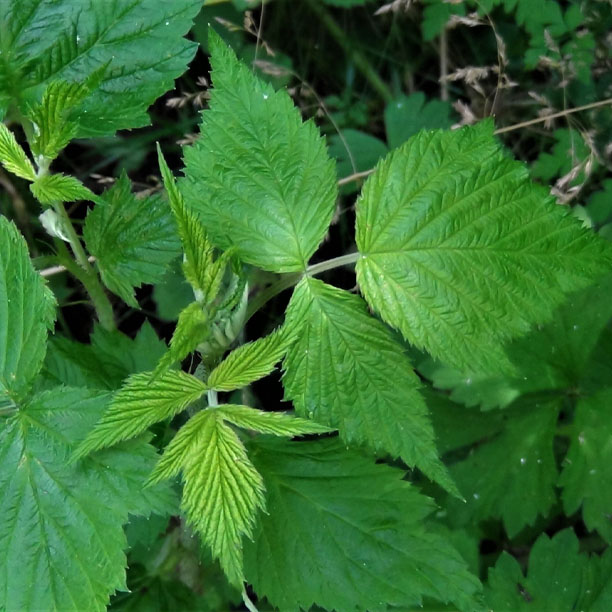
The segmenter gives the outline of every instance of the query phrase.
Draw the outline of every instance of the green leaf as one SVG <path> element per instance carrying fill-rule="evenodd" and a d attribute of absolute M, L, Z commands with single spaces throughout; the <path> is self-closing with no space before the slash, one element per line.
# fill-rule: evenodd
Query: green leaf
<path fill-rule="evenodd" d="M 0 35 L 0 98 L 6 97 L 26 111 L 40 99 L 47 86 L 54 82 L 83 83 L 106 67 L 96 88 L 74 108 L 74 116 L 78 117 L 78 131 L 73 135 L 80 138 L 114 134 L 116 130 L 149 125 L 147 109 L 158 97 L 173 87 L 174 79 L 184 72 L 195 51 L 195 45 L 181 37 L 190 29 L 192 19 L 201 7 L 201 0 L 176 0 L 171 3 L 161 3 L 157 0 L 112 0 L 100 3 L 96 0 L 58 0 L 51 2 L 36 0 L 7 0 L 3 5 L 3 27 Z"/>
<path fill-rule="evenodd" d="M 219 288 L 218 276 L 220 271 L 213 260 L 213 247 L 208 240 L 205 229 L 200 220 L 185 206 L 183 198 L 177 187 L 173 176 L 164 159 L 158 143 L 158 160 L 165 188 L 169 198 L 169 202 L 176 221 L 184 252 L 183 271 L 186 278 L 201 301 L 207 304 L 213 301 Z"/>
<path fill-rule="evenodd" d="M 89 344 L 84 344 L 70 340 L 57 334 L 50 339 L 42 374 L 47 383 L 56 386 L 61 383 L 74 387 L 86 387 L 90 389 L 100 389 L 117 390 L 129 375 L 152 370 L 166 351 L 166 344 L 158 336 L 150 324 L 145 322 L 133 340 L 117 330 L 109 331 L 97 326 L 91 335 Z"/>
<path fill-rule="evenodd" d="M 609 269 L 611 250 L 603 240 L 583 229 L 562 207 L 555 205 L 545 189 L 529 182 L 524 166 L 505 157 L 493 136 L 493 124 L 487 120 L 476 126 L 449 132 L 423 132 L 389 155 L 367 180 L 357 204 L 357 243 L 362 256 L 357 263 L 357 276 L 361 290 L 372 308 L 387 322 L 399 329 L 408 341 L 444 362 L 463 371 L 474 369 L 489 372 L 511 367 L 501 348 L 506 340 L 526 333 L 532 324 L 546 321 L 567 293 L 581 289 Z"/>
<path fill-rule="evenodd" d="M 245 563 L 246 577 L 260 597 L 265 595 L 272 605 L 286 612 L 310 609 L 313 604 L 331 610 L 386 611 L 390 606 L 408 610 L 419 605 L 423 596 L 453 602 L 459 609 L 472 612 L 481 609 L 475 597 L 479 587 L 478 580 L 468 572 L 465 563 L 445 538 L 426 531 L 422 520 L 436 508 L 431 500 L 418 493 L 416 488 L 402 480 L 404 473 L 345 450 L 338 440 L 327 439 L 317 442 L 257 441 L 251 453 L 254 464 L 264 477 L 269 513 L 261 514 L 253 542 L 245 542 Z"/>
<path fill-rule="evenodd" d="M 242 405 L 223 404 L 218 409 L 221 413 L 224 420 L 242 428 L 268 434 L 291 437 L 308 434 L 329 433 L 330 429 L 312 421 L 293 416 L 283 412 L 266 412 Z"/>
<path fill-rule="evenodd" d="M 610 509 L 612 505 L 612 478 L 609 467 L 612 456 L 612 389 L 605 389 L 594 395 L 579 399 L 576 409 L 569 449 L 559 483 L 563 488 L 562 498 L 565 512 L 570 516 L 582 506 L 583 519 L 588 529 L 595 530 L 608 542 L 612 542 L 612 525 L 610 521 Z"/>
<path fill-rule="evenodd" d="M 53 295 L 46 286 L 42 278 L 33 267 L 28 254 L 27 244 L 13 223 L 0 216 L 0 399 L 6 395 L 15 402 L 28 390 L 39 371 L 45 356 L 47 332 L 52 326 L 55 318 L 55 301 Z"/>
<path fill-rule="evenodd" d="M 19 177 L 32 181 L 36 179 L 36 174 L 31 162 L 22 148 L 17 142 L 12 132 L 8 129 L 4 123 L 0 119 L 0 162 L 5 169 Z"/>
<path fill-rule="evenodd" d="M 30 190 L 39 202 L 45 205 L 51 205 L 57 202 L 70 202 L 80 200 L 93 200 L 96 196 L 77 179 L 71 176 L 66 175 L 59 173 L 54 174 L 46 174 L 36 178 L 30 186 Z"/>
<path fill-rule="evenodd" d="M 68 459 L 75 445 L 96 421 L 109 399 L 108 394 L 80 389 L 58 388 L 34 397 L 11 416 L 4 419 L 0 432 L 0 510 L 3 518 L 0 528 L 0 543 L 3 553 L 0 558 L 0 606 L 7 610 L 33 611 L 46 610 L 105 610 L 109 595 L 116 589 L 125 589 L 125 548 L 127 544 L 122 528 L 130 513 L 141 514 L 166 504 L 152 488 L 143 493 L 143 484 L 156 456 L 152 447 L 141 442 L 125 445 L 72 465 Z"/>
<path fill-rule="evenodd" d="M 323 142 L 312 120 L 304 123 L 286 91 L 275 92 L 272 87 L 255 77 L 211 29 L 210 40 L 213 88 L 208 111 L 202 112 L 201 137 L 192 147 L 185 148 L 185 178 L 181 186 L 187 205 L 201 217 L 213 242 L 222 249 L 234 246 L 239 258 L 269 271 L 286 272 L 303 270 L 327 231 L 334 210 L 337 190 L 334 165 L 327 155 Z"/>
<path fill-rule="evenodd" d="M 384 112 L 385 129 L 388 144 L 391 149 L 397 148 L 422 129 L 450 128 L 452 124 L 450 114 L 452 109 L 449 102 L 435 99 L 428 102 L 423 92 L 418 91 L 408 96 L 402 96 L 388 103 Z"/>
<path fill-rule="evenodd" d="M 285 334 L 281 331 L 276 331 L 267 336 L 243 345 L 232 351 L 210 374 L 207 380 L 207 386 L 218 391 L 230 391 L 244 387 L 270 374 L 274 369 L 276 364 L 284 357 L 289 343 Z"/>
<path fill-rule="evenodd" d="M 181 371 L 168 371 L 156 380 L 152 381 L 150 372 L 131 375 L 123 386 L 115 395 L 108 409 L 99 422 L 80 445 L 74 455 L 73 461 L 94 451 L 134 437 L 145 431 L 150 425 L 174 416 L 196 401 L 207 391 L 207 387 L 195 377 Z"/>
<path fill-rule="evenodd" d="M 145 283 L 154 283 L 160 281 L 170 261 L 177 256 L 179 248 L 174 221 L 169 206 L 158 197 L 146 197 L 138 198 L 131 193 L 131 183 L 124 173 L 113 187 L 96 199 L 96 205 L 87 215 L 83 233 L 89 252 L 94 256 L 104 284 L 131 306 L 138 307 L 133 289 Z"/>
<path fill-rule="evenodd" d="M 105 65 L 84 82 L 78 83 L 62 81 L 52 81 L 46 88 L 43 94 L 41 102 L 28 109 L 27 116 L 33 123 L 34 134 L 30 141 L 30 146 L 36 159 L 43 158 L 48 165 L 79 131 L 78 118 L 71 112 L 98 86 L 106 70 Z"/>
<path fill-rule="evenodd" d="M 569 392 L 582 386 L 584 376 L 593 371 L 591 357 L 602 331 L 612 316 L 612 278 L 609 274 L 591 287 L 569 296 L 567 301 L 556 310 L 551 321 L 545 325 L 539 325 L 528 334 L 506 346 L 506 352 L 516 372 L 515 376 L 492 375 L 485 372 L 471 371 L 467 374 L 458 370 L 430 361 L 420 365 L 419 371 L 432 380 L 436 387 L 452 391 L 451 398 L 468 406 L 479 405 L 485 410 L 510 405 L 518 396 L 540 392 Z"/>
<path fill-rule="evenodd" d="M 589 600 L 591 604 L 606 596 L 604 592 L 609 581 L 608 575 L 598 585 L 589 585 L 587 580 L 596 568 L 590 568 L 588 564 L 597 565 L 599 560 L 589 558 L 585 555 L 579 554 L 579 542 L 572 529 L 565 529 L 550 539 L 545 533 L 539 537 L 530 552 L 528 573 L 525 578 L 517 561 L 504 551 L 499 558 L 495 567 L 489 570 L 489 582 L 486 592 L 487 603 L 493 611 L 511 610 L 515 612 L 543 611 L 570 612 L 577 610 L 587 610 L 593 612 L 606 609 L 597 604 L 593 607 L 584 608 L 580 601 Z M 590 586 L 596 593 L 585 590 Z"/>
<path fill-rule="evenodd" d="M 235 433 L 223 421 L 223 412 L 210 407 L 196 415 L 182 428 L 168 446 L 151 477 L 152 482 L 175 475 L 182 468 L 184 483 L 182 505 L 188 520 L 200 535 L 204 543 L 219 561 L 230 582 L 240 588 L 244 579 L 242 543 L 243 536 L 251 537 L 257 511 L 264 508 L 263 483 L 261 477 L 251 463 L 244 447 Z"/>
<path fill-rule="evenodd" d="M 546 516 L 556 501 L 555 487 L 558 476 L 553 448 L 553 442 L 558 415 L 558 402 L 543 402 L 533 404 L 528 402 L 513 409 L 506 409 L 500 433 L 486 437 L 462 460 L 449 467 L 451 475 L 466 498 L 465 504 L 449 500 L 449 513 L 458 524 L 469 524 L 489 518 L 501 518 L 509 536 L 513 537 L 527 525 L 533 525 L 538 516 Z M 463 411 L 460 407 L 456 416 L 456 427 L 466 427 Z M 488 415 L 480 414 L 482 420 L 493 418 L 493 430 L 497 429 L 499 422 L 498 414 Z"/>
<path fill-rule="evenodd" d="M 312 278 L 305 278 L 297 286 L 287 310 L 286 323 L 289 333 L 298 337 L 289 349 L 284 365 L 284 385 L 287 399 L 292 400 L 299 415 L 309 417 L 323 424 L 339 429 L 341 437 L 349 443 L 366 444 L 377 451 L 400 457 L 409 465 L 418 467 L 430 478 L 456 494 L 456 488 L 438 457 L 426 406 L 418 390 L 419 382 L 402 350 L 386 327 L 370 316 L 362 299 Z"/>
<path fill-rule="evenodd" d="M 196 349 L 210 335 L 212 323 L 209 317 L 198 302 L 192 302 L 190 305 L 183 309 L 179 315 L 177 325 L 171 339 L 169 348 L 156 367 L 152 376 L 155 378 L 164 373 L 177 362 L 182 360 Z"/>

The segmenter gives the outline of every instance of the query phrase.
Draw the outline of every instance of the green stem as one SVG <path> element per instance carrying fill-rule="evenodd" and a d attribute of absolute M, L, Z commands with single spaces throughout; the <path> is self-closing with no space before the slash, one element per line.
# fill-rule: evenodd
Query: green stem
<path fill-rule="evenodd" d="M 300 281 L 303 276 L 311 276 L 319 274 L 332 269 L 356 263 L 362 255 L 358 252 L 348 254 L 327 260 L 308 267 L 304 274 L 289 274 L 282 277 L 279 280 L 257 295 L 249 305 L 247 311 L 244 324 L 269 301 L 281 292 L 294 286 Z"/>
<path fill-rule="evenodd" d="M 367 58 L 359 52 L 330 14 L 319 0 L 309 0 L 309 4 L 311 8 L 317 15 L 330 34 L 341 47 L 370 84 L 386 102 L 393 101 L 393 96 L 392 91 L 380 77 Z"/>
<path fill-rule="evenodd" d="M 107 296 L 95 270 L 91 265 L 84 249 L 62 202 L 56 202 L 53 207 L 62 223 L 62 229 L 65 233 L 73 253 L 78 264 L 78 268 L 65 262 L 67 268 L 81 281 L 90 297 L 101 325 L 107 330 L 112 330 L 116 328 L 112 306 Z"/>

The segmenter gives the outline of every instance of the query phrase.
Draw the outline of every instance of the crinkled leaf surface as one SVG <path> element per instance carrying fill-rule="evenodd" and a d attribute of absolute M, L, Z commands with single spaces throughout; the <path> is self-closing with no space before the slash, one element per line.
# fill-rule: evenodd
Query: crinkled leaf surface
<path fill-rule="evenodd" d="M 545 516 L 556 501 L 554 488 L 558 477 L 553 448 L 553 441 L 558 414 L 558 402 L 543 402 L 506 409 L 499 433 L 484 437 L 466 458 L 449 467 L 452 476 L 466 499 L 465 504 L 449 500 L 449 513 L 458 524 L 468 524 L 488 518 L 501 518 L 510 537 L 514 537 L 524 526 L 533 524 L 538 516 Z M 480 414 L 483 420 L 491 417 L 493 431 L 499 427 L 499 414 Z M 462 415 L 463 410 L 460 406 L 457 412 L 456 427 L 465 428 L 467 424 Z"/>
<path fill-rule="evenodd" d="M 285 360 L 283 381 L 287 398 L 293 401 L 298 414 L 339 429 L 340 435 L 348 442 L 366 444 L 376 450 L 401 458 L 410 465 L 419 467 L 426 475 L 451 491 L 457 491 L 436 453 L 433 430 L 425 403 L 418 390 L 420 385 L 403 350 L 386 327 L 370 315 L 362 299 L 312 278 L 304 278 L 296 288 L 287 311 L 286 322 L 288 330 L 298 338 L 290 347 Z"/>
<path fill-rule="evenodd" d="M 612 458 L 612 389 L 605 389 L 594 395 L 580 399 L 576 408 L 569 449 L 559 483 L 563 488 L 562 498 L 565 511 L 569 516 L 582 506 L 582 516 L 587 527 L 592 530 L 597 530 L 605 540 L 612 543 L 612 526 L 610 519 L 612 504 L 612 475 L 610 469 Z"/>
<path fill-rule="evenodd" d="M 211 29 L 210 40 L 213 88 L 208 111 L 202 113 L 201 136 L 194 145 L 185 149 L 185 179 L 181 185 L 186 204 L 200 215 L 212 240 L 223 249 L 234 246 L 240 258 L 267 270 L 282 272 L 302 270 L 323 238 L 333 214 L 337 189 L 333 162 L 328 157 L 323 141 L 312 121 L 304 123 L 286 91 L 275 92 L 271 86 L 257 79 Z"/>
<path fill-rule="evenodd" d="M 549 538 L 545 533 L 540 536 L 530 552 L 527 576 L 524 576 L 519 563 L 507 553 L 503 552 L 494 568 L 489 570 L 489 579 L 486 591 L 487 603 L 492 612 L 545 612 L 572 612 L 579 610 L 590 612 L 603 612 L 612 606 L 612 591 L 609 578 L 612 561 L 610 550 L 601 558 L 579 554 L 579 540 L 571 529 L 566 529 Z"/>
<path fill-rule="evenodd" d="M 109 400 L 107 393 L 60 387 L 34 397 L 9 416 L 4 418 L 0 432 L 0 509 L 3 518 L 0 527 L 0 607 L 9 610 L 105 610 L 109 595 L 116 589 L 125 588 L 125 538 L 122 527 L 129 513 L 142 514 L 167 506 L 169 491 L 165 489 L 142 491 L 143 484 L 155 461 L 155 450 L 141 441 L 101 453 L 74 464 L 69 462 L 70 453 L 98 418 Z"/>
<path fill-rule="evenodd" d="M 39 274 L 34 269 L 30 260 L 26 243 L 14 224 L 0 215 L 0 401 L 17 401 L 28 388 L 39 371 L 45 356 L 47 332 L 54 322 L 54 297 Z"/>
<path fill-rule="evenodd" d="M 205 393 L 207 388 L 200 380 L 185 372 L 171 370 L 153 380 L 150 371 L 130 376 L 124 385 L 115 395 L 107 410 L 95 427 L 78 447 L 75 457 L 81 457 L 95 450 L 111 446 L 121 441 L 132 438 L 142 433 L 151 425 L 176 415 L 198 399 Z"/>
<path fill-rule="evenodd" d="M 259 439 L 250 445 L 252 461 L 263 476 L 267 491 L 267 513 L 261 515 L 252 542 L 245 542 L 245 567 L 247 580 L 252 583 L 259 596 L 265 596 L 273 605 L 286 612 L 310 608 L 313 604 L 332 610 L 386 611 L 389 606 L 409 609 L 419 604 L 423 596 L 451 602 L 461 610 L 473 612 L 481 609 L 475 597 L 479 587 L 478 580 L 468 572 L 464 562 L 446 539 L 425 530 L 422 521 L 434 508 L 432 501 L 418 493 L 416 488 L 402 480 L 403 472 L 375 462 L 355 452 L 347 451 L 337 439 L 328 439 L 317 442 L 291 442 Z"/>
<path fill-rule="evenodd" d="M 224 423 L 224 416 L 221 410 L 210 408 L 197 414 L 181 429 L 169 445 L 151 477 L 153 481 L 172 476 L 182 469 L 184 485 L 181 505 L 189 521 L 200 535 L 204 543 L 219 561 L 230 582 L 240 588 L 244 579 L 242 541 L 243 536 L 251 537 L 257 511 L 264 508 L 263 485 L 261 477 L 250 461 L 242 442 L 231 428 Z"/>
<path fill-rule="evenodd" d="M 389 323 L 400 330 L 407 340 L 442 361 L 464 371 L 473 368 L 491 372 L 510 367 L 501 347 L 504 341 L 527 332 L 531 324 L 545 321 L 567 293 L 580 289 L 609 269 L 611 246 L 584 228 L 562 208 L 556 205 L 545 189 L 530 182 L 524 166 L 506 157 L 493 136 L 493 124 L 488 121 L 452 132 L 421 132 L 381 162 L 372 176 L 367 180 L 357 205 L 357 244 L 362 255 L 357 264 L 358 283 L 369 304 Z"/>
<path fill-rule="evenodd" d="M 88 137 L 111 134 L 120 129 L 139 127 L 150 124 L 147 109 L 160 95 L 173 87 L 174 79 L 183 73 L 195 50 L 194 44 L 182 38 L 202 4 L 201 0 L 174 0 L 170 2 L 150 0 L 4 0 L 2 4 L 3 27 L 0 32 L 0 97 L 23 108 L 41 98 L 45 85 L 55 81 L 81 83 L 97 71 L 107 66 L 98 86 L 77 106 L 72 115 L 79 120 L 75 136 Z"/>
<path fill-rule="evenodd" d="M 132 194 L 130 181 L 124 173 L 114 186 L 97 199 L 95 207 L 87 216 L 83 233 L 89 251 L 95 258 L 104 284 L 131 306 L 138 307 L 133 288 L 146 283 L 154 283 L 161 280 L 169 263 L 180 252 L 174 220 L 168 204 L 158 197 L 148 197 L 138 198 Z"/>

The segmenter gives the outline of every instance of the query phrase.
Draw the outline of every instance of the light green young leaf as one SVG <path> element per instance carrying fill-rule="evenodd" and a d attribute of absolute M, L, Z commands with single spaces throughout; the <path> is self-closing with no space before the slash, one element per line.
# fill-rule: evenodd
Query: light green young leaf
<path fill-rule="evenodd" d="M 104 611 L 111 593 L 117 589 L 125 589 L 126 541 L 122 527 L 129 514 L 149 514 L 152 510 L 166 511 L 170 501 L 168 487 L 143 490 L 143 484 L 154 463 L 156 455 L 153 447 L 140 441 L 105 451 L 76 465 L 69 463 L 68 458 L 73 449 L 99 417 L 109 399 L 107 393 L 60 387 L 34 397 L 2 422 L 0 429 L 0 511 L 3 518 L 0 525 L 0 606 L 5 609 L 32 612 L 43 610 L 71 610 Z"/>
<path fill-rule="evenodd" d="M 169 371 L 153 381 L 150 372 L 131 375 L 124 385 L 115 395 L 107 411 L 75 452 L 73 461 L 94 451 L 134 437 L 140 434 L 153 424 L 171 417 L 177 414 L 199 399 L 207 390 L 206 385 L 192 375 L 179 371 Z"/>
<path fill-rule="evenodd" d="M 36 174 L 31 162 L 22 148 L 17 142 L 12 132 L 8 129 L 4 123 L 0 119 L 0 162 L 5 169 L 19 177 L 31 181 L 35 180 Z"/>
<path fill-rule="evenodd" d="M 506 552 L 502 552 L 494 568 L 489 570 L 489 582 L 485 592 L 488 605 L 494 611 L 509 610 L 516 612 L 544 611 L 569 612 L 576 610 L 601 611 L 608 609 L 600 606 L 605 599 L 610 604 L 609 580 L 607 576 L 596 584 L 589 584 L 589 578 L 596 578 L 599 560 L 579 553 L 579 540 L 571 529 L 565 529 L 550 539 L 545 533 L 539 537 L 530 552 L 528 572 L 525 578 L 518 562 Z M 588 608 L 579 604 L 585 600 L 590 602 Z M 608 554 L 607 565 L 610 559 Z"/>
<path fill-rule="evenodd" d="M 181 505 L 189 521 L 200 535 L 204 543 L 219 561 L 230 582 L 240 589 L 244 580 L 242 542 L 243 536 L 251 537 L 258 509 L 264 509 L 264 487 L 261 477 L 250 461 L 244 447 L 233 430 L 223 422 L 223 413 L 216 409 L 207 409 L 197 414 L 180 430 L 167 448 L 151 477 L 152 482 L 172 476 L 182 469 L 184 485 Z"/>
<path fill-rule="evenodd" d="M 213 88 L 208 111 L 203 111 L 201 129 L 202 137 L 192 146 L 185 149 L 185 180 L 180 184 L 187 204 L 201 217 L 213 242 L 223 249 L 234 246 L 240 259 L 270 271 L 286 272 L 303 270 L 327 231 L 334 209 L 337 190 L 334 165 L 327 155 L 324 143 L 312 121 L 304 123 L 286 91 L 275 92 L 272 87 L 255 77 L 211 29 L 210 40 Z"/>
<path fill-rule="evenodd" d="M 161 279 L 170 261 L 178 255 L 179 248 L 174 221 L 170 209 L 160 197 L 138 198 L 131 193 L 131 183 L 124 173 L 114 186 L 96 199 L 96 206 L 87 214 L 83 234 L 89 251 L 95 258 L 104 284 L 131 306 L 138 307 L 133 288 L 146 283 L 155 283 Z"/>
<path fill-rule="evenodd" d="M 275 366 L 284 356 L 290 343 L 286 334 L 278 330 L 265 337 L 243 345 L 232 351 L 210 374 L 207 381 L 209 387 L 218 391 L 230 391 L 244 387 L 268 375 L 274 370 Z"/>
<path fill-rule="evenodd" d="M 198 345 L 205 341 L 210 334 L 212 322 L 202 307 L 198 302 L 193 302 L 180 313 L 175 330 L 171 339 L 169 348 L 157 365 L 152 376 L 155 378 L 169 370 L 174 364 L 182 360 L 196 349 Z"/>
<path fill-rule="evenodd" d="M 418 391 L 420 384 L 408 360 L 388 329 L 370 315 L 362 299 L 312 278 L 304 278 L 297 286 L 287 310 L 286 321 L 287 331 L 298 338 L 289 348 L 284 364 L 284 385 L 287 399 L 293 400 L 297 413 L 339 430 L 341 437 L 348 443 L 366 444 L 377 451 L 400 457 L 410 466 L 417 466 L 430 478 L 455 494 L 456 489 L 445 468 L 439 460 L 434 441 L 434 435 L 424 400 Z"/>
<path fill-rule="evenodd" d="M 46 286 L 41 276 L 33 267 L 28 254 L 27 244 L 13 223 L 0 215 L 0 401 L 6 401 L 6 395 L 15 402 L 28 390 L 39 371 L 45 356 L 47 331 L 53 326 L 55 301 L 53 295 Z"/>
<path fill-rule="evenodd" d="M 384 320 L 401 331 L 406 340 L 445 363 L 462 370 L 476 369 L 491 372 L 510 367 L 501 345 L 510 338 L 525 334 L 533 323 L 545 322 L 566 294 L 584 287 L 609 269 L 612 249 L 600 238 L 585 229 L 560 206 L 555 205 L 545 188 L 529 182 L 524 166 L 505 157 L 493 135 L 493 124 L 488 121 L 452 132 L 424 132 L 412 138 L 379 164 L 376 171 L 366 182 L 357 205 L 357 243 L 362 256 L 356 265 L 359 285 L 369 304 Z"/>
<path fill-rule="evenodd" d="M 53 81 L 49 83 L 43 94 L 41 102 L 30 107 L 26 114 L 34 126 L 34 135 L 30 140 L 30 146 L 35 158 L 43 158 L 47 164 L 54 159 L 78 132 L 79 127 L 78 118 L 73 111 L 92 91 L 98 87 L 106 69 L 105 65 L 84 82 Z"/>
<path fill-rule="evenodd" d="M 54 82 L 83 83 L 106 67 L 97 87 L 75 108 L 74 115 L 78 117 L 78 131 L 72 135 L 79 138 L 114 134 L 117 130 L 149 125 L 148 107 L 161 95 L 173 87 L 174 79 L 183 73 L 195 50 L 195 45 L 183 38 L 202 4 L 202 0 L 174 0 L 170 2 L 155 0 L 110 0 L 102 2 L 95 0 L 56 0 L 52 2 L 24 0 L 6 0 L 2 6 L 3 27 L 0 33 L 0 49 L 2 53 L 2 68 L 0 72 L 0 99 L 7 98 L 25 112 L 39 101 L 46 86 Z"/>
<path fill-rule="evenodd" d="M 449 514 L 457 524 L 473 524 L 478 521 L 493 518 L 501 518 L 509 536 L 514 537 L 527 525 L 533 525 L 539 516 L 546 516 L 556 501 L 555 488 L 558 476 L 553 448 L 553 442 L 559 407 L 557 401 L 544 401 L 537 403 L 528 402 L 505 410 L 505 420 L 500 421 L 498 413 L 480 414 L 481 420 L 491 420 L 491 434 L 500 429 L 496 435 L 488 435 L 462 460 L 449 467 L 451 475 L 466 498 L 466 503 L 449 500 Z M 463 408 L 458 407 L 455 424 L 455 428 L 464 428 L 469 421 L 462 416 Z"/>
<path fill-rule="evenodd" d="M 404 472 L 346 450 L 337 439 L 327 439 L 316 442 L 296 442 L 257 439 L 249 448 L 251 457 L 266 483 L 268 513 L 260 515 L 253 542 L 245 542 L 245 570 L 247 579 L 260 597 L 265 596 L 272 605 L 286 612 L 310 609 L 314 605 L 330 610 L 384 612 L 391 606 L 400 609 L 416 609 L 425 597 L 452 603 L 460 610 L 474 612 L 482 610 L 477 597 L 479 582 L 467 569 L 466 564 L 446 539 L 425 529 L 423 519 L 435 509 L 434 503 L 403 479 Z"/>
<path fill-rule="evenodd" d="M 30 185 L 30 189 L 35 198 L 44 205 L 51 205 L 57 202 L 70 202 L 80 200 L 93 200 L 96 196 L 77 179 L 71 176 L 66 175 L 59 173 L 54 174 L 45 174 L 35 179 Z"/>
<path fill-rule="evenodd" d="M 328 433 L 331 429 L 310 420 L 293 416 L 283 412 L 266 412 L 242 405 L 222 404 L 218 409 L 224 420 L 242 428 L 268 434 L 290 437 L 309 434 Z"/>
<path fill-rule="evenodd" d="M 606 389 L 590 397 L 581 398 L 577 403 L 569 449 L 558 484 L 563 488 L 562 499 L 566 514 L 571 515 L 582 506 L 582 517 L 588 529 L 595 530 L 608 542 L 612 542 L 612 526 L 610 520 L 610 514 L 612 506 L 612 478 L 609 467 L 612 460 L 612 390 Z"/>

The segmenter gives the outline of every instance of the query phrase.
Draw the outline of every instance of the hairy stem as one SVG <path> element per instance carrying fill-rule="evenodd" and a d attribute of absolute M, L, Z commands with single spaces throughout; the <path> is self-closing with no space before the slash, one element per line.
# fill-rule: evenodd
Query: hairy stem
<path fill-rule="evenodd" d="M 62 224 L 62 229 L 65 233 L 79 268 L 75 270 L 75 268 L 67 265 L 66 267 L 81 281 L 90 297 L 95 308 L 98 319 L 103 327 L 108 330 L 112 330 L 116 328 L 112 306 L 107 296 L 95 270 L 91 265 L 84 249 L 62 202 L 56 202 L 53 207 L 56 213 L 61 220 Z"/>
<path fill-rule="evenodd" d="M 308 267 L 303 274 L 288 274 L 280 278 L 279 280 L 257 295 L 248 307 L 246 316 L 245 323 L 268 302 L 283 291 L 294 286 L 300 281 L 303 276 L 311 276 L 319 274 L 332 269 L 356 263 L 361 255 L 358 251 L 318 263 Z"/>

